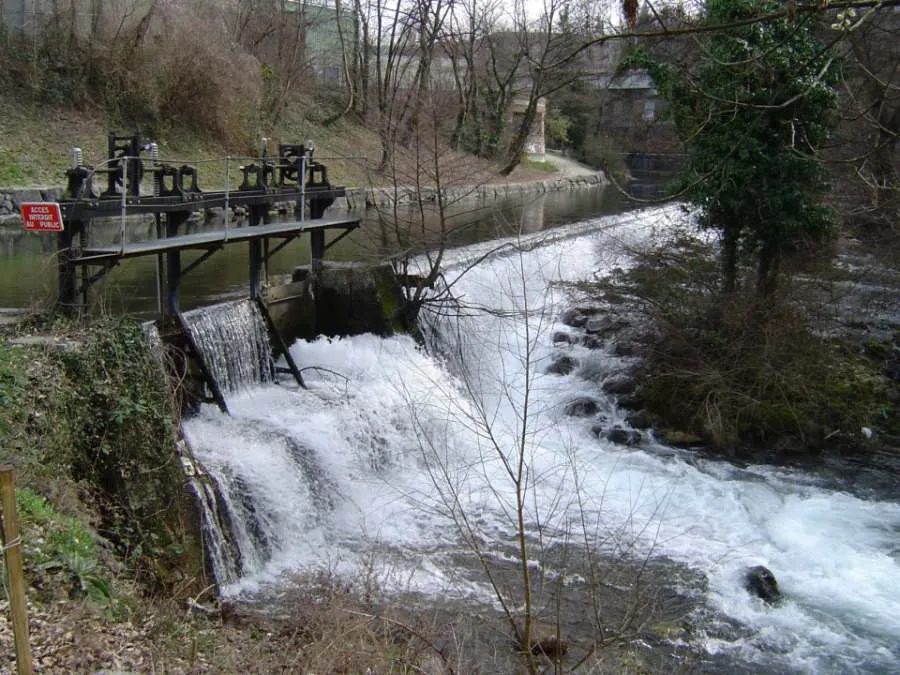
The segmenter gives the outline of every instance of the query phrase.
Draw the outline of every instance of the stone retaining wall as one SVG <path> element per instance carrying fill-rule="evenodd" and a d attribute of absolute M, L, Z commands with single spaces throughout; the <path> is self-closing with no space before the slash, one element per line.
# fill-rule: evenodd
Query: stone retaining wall
<path fill-rule="evenodd" d="M 455 202 L 464 199 L 499 199 L 526 194 L 538 194 L 594 187 L 609 184 L 603 172 L 588 175 L 548 180 L 513 183 L 486 184 L 443 189 L 444 199 Z M 417 188 L 402 186 L 395 188 L 390 187 L 370 188 L 347 188 L 346 207 L 352 209 L 386 206 L 394 204 L 410 204 L 416 200 Z M 426 201 L 437 201 L 437 189 L 426 188 L 419 191 Z M 343 206 L 342 200 L 338 200 L 334 206 Z"/>
<path fill-rule="evenodd" d="M 61 186 L 51 186 L 48 187 L 12 188 L 0 190 L 0 223 L 11 222 L 21 222 L 19 211 L 19 204 L 26 202 L 57 201 L 62 195 L 65 189 Z"/>

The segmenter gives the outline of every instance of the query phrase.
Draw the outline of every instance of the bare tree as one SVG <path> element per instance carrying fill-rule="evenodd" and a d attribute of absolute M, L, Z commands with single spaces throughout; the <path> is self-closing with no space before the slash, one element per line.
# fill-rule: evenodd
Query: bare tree
<path fill-rule="evenodd" d="M 894 227 L 900 204 L 900 145 L 897 140 L 900 136 L 900 16 L 895 12 L 879 11 L 846 32 L 840 103 L 841 120 L 831 155 L 837 162 L 837 172 L 849 203 L 849 217 L 851 221 Z"/>
<path fill-rule="evenodd" d="M 640 581 L 647 554 L 637 555 L 635 565 L 612 560 L 614 556 L 632 557 L 636 537 L 648 535 L 647 525 L 628 524 L 607 532 L 595 500 L 583 490 L 585 471 L 574 451 L 560 452 L 553 466 L 537 461 L 538 449 L 552 432 L 547 426 L 548 412 L 537 397 L 541 347 L 553 318 L 547 311 L 547 298 L 530 286 L 534 272 L 524 261 L 526 242 L 511 243 L 501 254 L 510 262 L 490 285 L 503 291 L 500 304 L 444 294 L 442 303 L 428 306 L 426 321 L 435 323 L 434 336 L 450 333 L 457 342 L 445 355 L 457 381 L 435 383 L 435 389 L 462 388 L 466 397 L 446 413 L 446 426 L 434 427 L 432 414 L 413 412 L 423 463 L 435 490 L 423 498 L 428 506 L 451 518 L 464 545 L 469 549 L 508 627 L 525 670 L 530 673 L 574 671 L 607 645 L 629 639 L 654 612 L 654 593 Z M 561 663 L 568 646 L 567 615 L 578 611 L 567 603 L 565 587 L 569 573 L 586 581 L 577 596 L 579 603 L 592 608 L 593 643 L 580 646 L 574 667 Z M 470 438 L 462 443 L 469 449 L 461 459 L 449 451 L 443 429 L 465 429 Z M 477 314 L 497 322 L 502 328 L 483 331 L 473 319 Z M 486 351 L 498 355 L 488 364 L 476 356 Z M 474 507 L 467 496 L 470 491 L 485 497 Z M 469 273 L 467 267 L 447 272 L 448 277 Z M 611 588 L 628 575 L 628 589 Z M 499 542 L 495 526 L 507 535 Z M 482 509 L 500 520 L 485 519 Z"/>

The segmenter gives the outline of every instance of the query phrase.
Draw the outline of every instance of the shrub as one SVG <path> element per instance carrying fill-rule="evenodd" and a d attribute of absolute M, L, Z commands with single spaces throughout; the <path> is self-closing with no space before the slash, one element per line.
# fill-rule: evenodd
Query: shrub
<path fill-rule="evenodd" d="M 56 346 L 0 347 L 0 396 L 3 400 L 3 430 L 9 441 L 0 446 L 0 460 L 14 464 L 21 486 L 32 487 L 51 499 L 54 507 L 72 516 L 90 512 L 98 534 L 112 545 L 136 577 L 150 587 L 182 584 L 182 570 L 202 578 L 202 551 L 192 512 L 188 509 L 183 470 L 175 447 L 178 429 L 167 381 L 150 353 L 147 339 L 139 324 L 126 319 L 107 319 L 81 323 L 37 317 L 20 329 L 54 336 Z M 90 575 L 92 568 L 89 555 L 63 558 L 63 567 Z"/>
<path fill-rule="evenodd" d="M 147 136 L 161 136 L 174 129 L 188 129 L 218 140 L 247 141 L 249 121 L 258 114 L 261 92 L 260 66 L 257 60 L 239 49 L 233 50 L 225 23 L 196 3 L 171 2 L 150 4 L 145 11 L 97 16 L 89 25 L 71 20 L 78 10 L 54 2 L 54 8 L 38 16 L 37 39 L 11 38 L 0 42 L 0 51 L 9 81 L 24 89 L 32 98 L 55 105 L 83 107 L 101 105 L 115 121 L 141 130 Z"/>
<path fill-rule="evenodd" d="M 888 384 L 856 348 L 816 335 L 798 298 L 785 294 L 767 298 L 764 303 L 751 291 L 724 297 L 715 290 L 718 277 L 713 252 L 685 239 L 643 255 L 637 268 L 622 274 L 617 283 L 632 295 L 655 328 L 642 367 L 643 397 L 646 407 L 669 425 L 700 436 L 711 445 L 727 451 L 758 450 L 781 452 L 819 451 L 830 442 L 852 447 L 861 441 L 860 427 L 878 425 Z"/>

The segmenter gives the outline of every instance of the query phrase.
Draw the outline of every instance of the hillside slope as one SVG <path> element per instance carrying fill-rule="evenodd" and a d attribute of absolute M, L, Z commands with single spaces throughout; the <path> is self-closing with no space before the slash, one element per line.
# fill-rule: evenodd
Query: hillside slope
<path fill-rule="evenodd" d="M 0 89 L 0 188 L 62 185 L 70 164 L 72 147 L 81 147 L 85 164 L 97 165 L 107 157 L 107 134 L 128 135 L 135 130 L 106 117 L 100 109 L 84 109 L 35 103 L 11 90 Z M 292 107 L 277 129 L 247 130 L 247 137 L 269 137 L 270 152 L 274 152 L 279 142 L 296 143 L 312 140 L 316 149 L 315 156 L 327 164 L 331 183 L 358 187 L 372 185 L 434 183 L 433 168 L 417 163 L 412 152 L 398 148 L 391 171 L 377 172 L 381 155 L 380 140 L 376 133 L 348 117 L 328 126 L 321 123 L 324 114 L 313 102 Z M 159 142 L 161 160 L 173 163 L 190 163 L 198 166 L 201 189 L 224 186 L 225 158 L 244 159 L 258 151 L 239 139 L 227 144 L 212 140 L 186 129 L 175 129 L 164 137 L 147 139 Z M 441 148 L 440 157 L 443 183 L 521 182 L 546 178 L 547 172 L 540 168 L 521 166 L 508 177 L 497 176 L 499 166 L 485 160 Z"/>

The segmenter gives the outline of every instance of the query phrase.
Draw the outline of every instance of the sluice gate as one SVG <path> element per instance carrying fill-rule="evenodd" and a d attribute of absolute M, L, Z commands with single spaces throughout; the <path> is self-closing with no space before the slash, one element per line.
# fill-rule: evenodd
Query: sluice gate
<path fill-rule="evenodd" d="M 138 133 L 127 136 L 108 135 L 108 157 L 97 167 L 84 164 L 80 149 L 73 148 L 66 190 L 59 204 L 63 227 L 56 237 L 59 284 L 58 308 L 71 313 L 87 307 L 90 290 L 124 259 L 148 256 L 156 257 L 160 335 L 197 365 L 197 374 L 220 409 L 227 410 L 222 389 L 187 327 L 178 301 L 182 279 L 226 245 L 248 244 L 248 293 L 298 384 L 303 387 L 303 379 L 260 294 L 268 260 L 300 235 L 310 234 L 311 272 L 316 276 L 328 249 L 360 225 L 357 217 L 327 217 L 324 212 L 337 198 L 345 196 L 345 188 L 329 184 L 326 165 L 314 159 L 312 144 L 278 144 L 277 154 L 270 155 L 264 138 L 258 158 L 224 158 L 225 190 L 203 191 L 197 166 L 161 161 L 156 143 L 145 143 Z M 199 216 L 221 218 L 221 227 L 188 233 L 187 224 Z M 93 231 L 114 221 L 118 226 L 114 243 L 98 243 Z M 292 206 L 294 220 L 272 223 L 272 210 L 287 203 Z M 176 376 L 182 378 L 188 371 L 187 358 L 176 359 Z M 183 266 L 182 251 L 202 251 L 201 255 Z M 247 215 L 243 220 L 232 219 L 233 210 Z M 231 190 L 232 168 L 239 183 Z M 330 241 L 325 241 L 328 230 L 337 233 Z M 152 219 L 151 236 L 147 236 L 148 219 Z"/>
<path fill-rule="evenodd" d="M 202 191 L 197 167 L 186 164 L 175 166 L 159 160 L 156 143 L 144 143 L 139 135 L 123 136 L 108 135 L 108 158 L 98 167 L 84 165 L 80 150 L 73 148 L 73 166 L 67 173 L 67 189 L 59 203 L 65 228 L 58 234 L 59 308 L 70 311 L 86 305 L 90 289 L 124 259 L 143 256 L 157 256 L 160 273 L 158 293 L 161 314 L 172 317 L 179 309 L 179 290 L 182 278 L 227 244 L 247 243 L 249 248 L 249 296 L 258 298 L 263 271 L 269 258 L 301 234 L 309 233 L 313 270 L 319 267 L 327 249 L 359 225 L 358 217 L 326 218 L 325 211 L 337 198 L 345 196 L 345 188 L 329 184 L 326 165 L 313 159 L 313 148 L 303 144 L 280 144 L 276 155 L 269 155 L 266 141 L 262 145 L 260 156 L 235 167 L 241 178 L 237 188 L 229 189 L 232 157 L 224 159 L 226 190 Z M 119 219 L 118 242 L 96 246 L 91 237 L 92 225 L 99 220 Z M 185 225 L 196 213 L 221 213 L 222 225 L 219 229 L 187 234 Z M 276 204 L 292 203 L 295 221 L 271 223 L 271 213 Z M 155 223 L 155 237 L 143 240 L 133 236 L 141 217 L 152 217 Z M 186 266 L 182 266 L 181 251 L 200 250 L 204 254 Z M 235 208 L 247 212 L 246 224 L 238 226 L 230 216 Z M 339 234 L 330 243 L 325 240 L 329 229 Z M 98 193 L 97 178 L 105 178 L 105 189 Z"/>

